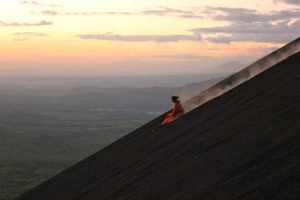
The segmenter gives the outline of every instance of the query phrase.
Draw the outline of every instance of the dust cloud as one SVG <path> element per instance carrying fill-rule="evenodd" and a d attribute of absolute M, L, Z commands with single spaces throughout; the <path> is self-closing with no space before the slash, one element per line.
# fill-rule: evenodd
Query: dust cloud
<path fill-rule="evenodd" d="M 275 51 L 264 57 L 242 70 L 234 74 L 222 81 L 202 92 L 201 92 L 183 103 L 183 106 L 186 112 L 188 112 L 201 105 L 225 93 L 233 88 L 250 79 L 274 65 L 285 59 L 290 56 L 300 51 L 300 37 L 290 43 Z"/>

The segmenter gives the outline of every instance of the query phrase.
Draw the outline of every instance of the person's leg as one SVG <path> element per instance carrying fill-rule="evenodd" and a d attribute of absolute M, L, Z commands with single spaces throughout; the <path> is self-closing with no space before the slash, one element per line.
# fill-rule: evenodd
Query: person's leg
<path fill-rule="evenodd" d="M 172 121 L 173 121 L 173 117 L 169 115 L 168 114 L 162 123 L 162 125 L 166 124 Z"/>
<path fill-rule="evenodd" d="M 164 125 L 168 123 L 169 119 L 167 116 L 162 123 L 161 125 Z"/>

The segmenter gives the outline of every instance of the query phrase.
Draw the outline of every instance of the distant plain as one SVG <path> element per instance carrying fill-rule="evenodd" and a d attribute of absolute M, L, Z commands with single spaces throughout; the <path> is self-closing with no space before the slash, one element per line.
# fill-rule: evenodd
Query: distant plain
<path fill-rule="evenodd" d="M 33 78 L 29 77 L 24 78 L 16 77 L 2 78 L 0 82 L 0 200 L 9 200 L 26 191 L 77 162 L 111 143 L 170 109 L 169 96 L 182 94 L 186 98 L 211 85 L 218 81 L 221 74 L 211 74 L 209 75 L 194 75 L 163 77 L 78 77 Z"/>

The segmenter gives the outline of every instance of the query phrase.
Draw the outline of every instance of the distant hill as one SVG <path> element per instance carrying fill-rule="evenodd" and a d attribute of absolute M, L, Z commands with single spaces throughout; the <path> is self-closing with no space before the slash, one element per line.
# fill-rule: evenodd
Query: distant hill
<path fill-rule="evenodd" d="M 161 128 L 154 133 L 150 131 L 162 121 L 163 116 L 154 120 L 93 155 L 75 165 L 21 196 L 16 200 L 94 200 L 98 199 L 113 200 L 127 199 L 134 200 L 155 200 L 159 199 L 180 200 L 210 199 L 235 200 L 243 199 L 248 200 L 273 200 L 277 199 L 300 200 L 300 159 L 300 114 L 299 110 L 300 94 L 300 52 L 273 66 L 222 95 L 196 108 L 176 121 Z"/>
<path fill-rule="evenodd" d="M 209 79 L 211 80 L 201 82 L 199 83 L 193 83 L 187 84 L 182 87 L 181 88 L 179 92 L 180 99 L 183 101 L 185 101 L 189 99 L 198 94 L 204 90 L 214 85 L 224 79 L 226 77 L 220 77 L 222 78 Z"/>
<path fill-rule="evenodd" d="M 155 76 L 116 76 L 74 77 L 18 77 L 2 78 L 0 75 L 0 91 L 4 89 L 9 87 L 14 88 L 22 88 L 26 90 L 30 90 L 55 89 L 61 88 L 63 90 L 68 89 L 72 89 L 84 86 L 85 87 L 109 88 L 128 87 L 144 88 L 149 87 L 180 87 L 186 84 L 193 82 L 200 82 L 224 76 L 224 73 L 205 73 L 201 74 L 192 74 L 188 75 L 184 74 L 180 75 L 161 75 Z M 6 87 L 2 87 L 3 84 Z"/>
<path fill-rule="evenodd" d="M 217 67 L 215 70 L 220 73 L 228 73 L 228 74 L 236 72 L 240 70 L 244 67 L 246 66 L 242 63 L 238 61 L 229 61 L 231 62 L 227 62 Z"/>

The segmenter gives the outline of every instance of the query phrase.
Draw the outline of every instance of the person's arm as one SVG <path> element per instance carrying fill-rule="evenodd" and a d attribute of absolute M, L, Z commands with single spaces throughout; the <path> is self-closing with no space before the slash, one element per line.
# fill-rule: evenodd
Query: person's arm
<path fill-rule="evenodd" d="M 174 103 L 172 111 L 170 114 L 170 116 L 175 116 L 178 112 L 178 107 L 176 103 Z"/>

